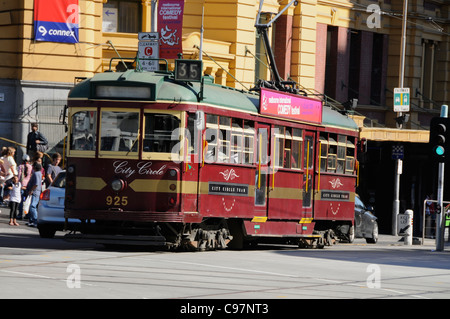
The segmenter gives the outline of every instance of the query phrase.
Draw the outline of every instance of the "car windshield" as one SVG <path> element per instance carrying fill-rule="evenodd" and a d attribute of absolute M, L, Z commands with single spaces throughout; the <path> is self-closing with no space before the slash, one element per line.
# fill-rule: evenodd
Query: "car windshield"
<path fill-rule="evenodd" d="M 355 196 L 355 206 L 360 207 L 364 209 L 365 209 L 365 205 L 364 204 L 358 196 Z"/>
<path fill-rule="evenodd" d="M 66 173 L 67 172 L 63 171 L 59 173 L 51 185 L 53 187 L 61 188 L 65 188 L 66 181 L 65 176 L 66 178 Z"/>

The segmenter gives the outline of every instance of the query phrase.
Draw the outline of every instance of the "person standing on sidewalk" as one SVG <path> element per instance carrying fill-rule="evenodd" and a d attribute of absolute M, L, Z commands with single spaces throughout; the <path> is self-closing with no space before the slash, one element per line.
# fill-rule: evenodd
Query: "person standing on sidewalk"
<path fill-rule="evenodd" d="M 12 226 L 19 226 L 19 225 L 16 219 L 18 207 L 21 202 L 21 183 L 20 183 L 17 175 L 14 175 L 10 183 L 8 186 L 10 198 L 10 220 L 9 225 Z"/>
<path fill-rule="evenodd" d="M 18 168 L 18 175 L 19 181 L 22 185 L 22 193 L 21 191 L 22 200 L 19 206 L 19 210 L 18 212 L 17 219 L 20 220 L 24 217 L 23 214 L 23 204 L 28 194 L 26 190 L 28 183 L 31 178 L 33 171 L 32 165 L 30 163 L 30 159 L 29 155 L 25 154 L 24 153 L 23 158 L 22 157 L 23 162 Z"/>
<path fill-rule="evenodd" d="M 32 131 L 27 135 L 27 143 L 26 147 L 27 153 L 32 159 L 37 151 L 45 152 L 48 148 L 48 141 L 46 137 L 40 132 L 38 130 L 38 124 L 36 123 L 32 123 L 31 126 Z"/>
<path fill-rule="evenodd" d="M 39 203 L 40 196 L 42 189 L 42 174 L 41 170 L 42 168 L 41 164 L 37 162 L 33 164 L 33 174 L 27 186 L 28 195 L 32 196 L 29 212 L 29 219 L 28 226 L 33 227 L 37 227 L 37 207 Z"/>

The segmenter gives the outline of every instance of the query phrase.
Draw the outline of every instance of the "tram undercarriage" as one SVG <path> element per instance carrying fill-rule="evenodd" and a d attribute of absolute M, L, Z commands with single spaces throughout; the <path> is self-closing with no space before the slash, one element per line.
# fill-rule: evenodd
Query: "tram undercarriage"
<path fill-rule="evenodd" d="M 143 222 L 111 221 L 99 221 L 93 222 L 85 220 L 64 237 L 68 241 L 89 242 L 107 245 L 124 245 L 164 247 L 170 250 L 199 251 L 225 249 L 250 249 L 260 244 L 293 245 L 303 248 L 321 248 L 334 245 L 339 240 L 348 240 L 349 234 L 341 232 L 351 229 L 345 225 L 319 230 L 315 230 L 310 234 L 294 234 L 278 235 L 262 234 L 256 235 L 247 233 L 242 219 L 205 218 L 202 223 Z"/>

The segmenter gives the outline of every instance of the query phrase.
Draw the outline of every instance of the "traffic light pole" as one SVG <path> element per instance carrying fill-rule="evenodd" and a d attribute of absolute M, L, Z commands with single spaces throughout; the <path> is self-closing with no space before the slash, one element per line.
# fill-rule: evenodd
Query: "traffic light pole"
<path fill-rule="evenodd" d="M 438 210 L 438 215 L 436 219 L 436 251 L 444 251 L 444 241 L 445 221 L 445 217 L 443 205 L 444 176 L 445 163 L 440 161 L 439 165 L 438 178 L 437 201 L 439 212 Z M 442 105 L 441 110 L 441 117 L 448 118 L 448 105 Z"/>
<path fill-rule="evenodd" d="M 401 173 L 400 170 L 402 163 L 402 159 L 397 159 L 395 167 L 394 194 L 393 208 L 392 215 L 392 235 L 397 235 L 397 217 L 400 211 L 400 177 Z M 405 60 L 406 44 L 407 14 L 408 10 L 408 0 L 403 0 L 403 8 L 402 31 L 402 38 L 401 47 L 399 75 L 399 87 L 403 88 L 404 86 Z M 397 117 L 401 117 L 403 112 L 397 112 Z M 403 123 L 398 126 L 401 130 L 403 127 Z"/>

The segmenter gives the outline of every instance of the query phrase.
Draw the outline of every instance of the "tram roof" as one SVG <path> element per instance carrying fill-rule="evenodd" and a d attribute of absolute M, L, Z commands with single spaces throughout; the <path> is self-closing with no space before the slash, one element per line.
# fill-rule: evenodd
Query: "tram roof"
<path fill-rule="evenodd" d="M 160 101 L 169 101 L 198 103 L 198 92 L 200 92 L 200 83 L 187 83 L 175 81 L 172 73 L 160 72 L 138 72 L 134 70 L 129 70 L 125 72 L 106 72 L 97 74 L 93 77 L 78 84 L 69 93 L 68 99 L 80 99 L 84 98 L 103 99 L 95 95 L 95 87 L 100 86 L 150 87 L 151 96 L 143 100 Z M 238 111 L 259 114 L 259 94 L 256 93 L 243 91 L 213 83 L 212 77 L 206 76 L 204 79 L 203 98 L 202 103 L 216 105 L 237 110 Z M 344 128 L 354 130 L 358 130 L 357 124 L 350 118 L 326 106 L 322 107 L 322 125 Z M 125 99 L 141 100 L 143 98 L 129 97 Z M 126 98 L 119 96 L 112 96 L 109 98 L 120 99 Z"/>

